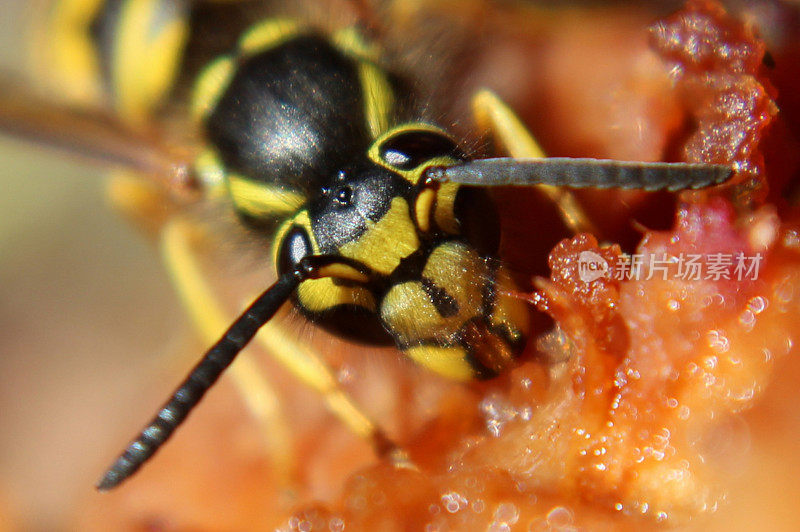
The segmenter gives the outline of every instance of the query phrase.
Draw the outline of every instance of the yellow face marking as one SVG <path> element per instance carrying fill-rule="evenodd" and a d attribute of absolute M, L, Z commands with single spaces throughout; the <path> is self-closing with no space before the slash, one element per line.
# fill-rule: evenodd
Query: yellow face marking
<path fill-rule="evenodd" d="M 347 280 L 361 283 L 365 283 L 369 281 L 369 277 L 353 267 L 343 263 L 335 263 L 323 267 L 319 269 L 319 275 L 323 277 L 329 277 L 343 280 Z"/>
<path fill-rule="evenodd" d="M 404 353 L 417 363 L 426 368 L 448 378 L 459 381 L 469 381 L 475 379 L 475 372 L 467 360 L 465 350 L 457 346 L 448 347 L 438 346 L 416 346 L 404 350 Z"/>
<path fill-rule="evenodd" d="M 440 156 L 438 157 L 434 157 L 415 168 L 410 170 L 405 170 L 397 168 L 382 162 L 378 163 L 382 166 L 398 174 L 412 185 L 416 185 L 422 178 L 423 171 L 430 166 L 451 166 L 457 162 L 454 158 L 447 156 Z"/>
<path fill-rule="evenodd" d="M 376 303 L 373 294 L 364 288 L 337 285 L 331 277 L 304 281 L 297 289 L 298 299 L 302 307 L 311 312 L 321 312 L 339 305 L 354 305 L 362 307 L 372 312 L 376 311 Z"/>
<path fill-rule="evenodd" d="M 438 191 L 436 201 L 436 208 L 434 216 L 437 226 L 444 231 L 451 234 L 460 234 L 460 227 L 454 212 L 456 196 L 461 185 L 449 182 L 441 185 Z"/>
<path fill-rule="evenodd" d="M 251 55 L 270 48 L 277 46 L 297 34 L 304 27 L 298 20 L 286 18 L 275 18 L 266 20 L 250 27 L 242 36 L 239 41 L 238 46 L 240 52 L 245 55 Z"/>
<path fill-rule="evenodd" d="M 450 234 L 460 234 L 460 227 L 454 213 L 456 195 L 461 185 L 454 183 L 443 183 L 433 197 L 428 189 L 422 191 L 416 201 L 415 210 L 415 222 L 421 231 L 425 232 L 430 230 L 430 223 L 433 218 L 439 228 Z M 432 158 L 415 168 L 408 170 L 395 167 L 382 160 L 380 156 L 380 146 L 389 138 L 398 134 L 413 131 L 421 131 L 437 133 L 446 136 L 446 132 L 439 128 L 425 123 L 410 123 L 395 127 L 379 137 L 373 143 L 368 151 L 368 157 L 375 163 L 401 176 L 414 186 L 419 182 L 425 169 L 431 166 L 451 166 L 459 161 L 449 156 L 440 156 Z M 435 203 L 435 211 L 431 217 L 430 210 Z"/>
<path fill-rule="evenodd" d="M 402 197 L 394 197 L 388 211 L 378 222 L 367 221 L 367 231 L 355 241 L 342 245 L 339 250 L 340 254 L 346 257 L 363 263 L 373 270 L 386 275 L 392 272 L 399 264 L 401 260 L 417 250 L 420 244 L 411 215 L 408 203 Z"/>
<path fill-rule="evenodd" d="M 422 274 L 423 278 L 433 283 L 435 287 L 445 292 L 458 306 L 455 314 L 444 316 L 439 311 L 420 281 L 410 281 L 393 285 L 382 300 L 381 307 L 381 317 L 395 336 L 405 343 L 424 341 L 435 342 L 445 345 L 456 341 L 455 334 L 459 332 L 465 323 L 474 318 L 481 316 L 482 308 L 483 290 L 488 278 L 487 268 L 482 259 L 465 245 L 458 243 L 446 243 L 437 247 L 428 258 Z"/>
<path fill-rule="evenodd" d="M 193 120 L 199 121 L 207 115 L 216 105 L 233 76 L 235 71 L 235 61 L 229 56 L 221 56 L 216 59 L 206 66 L 198 77 L 194 85 L 192 93 L 190 111 Z"/>
<path fill-rule="evenodd" d="M 425 189 L 416 197 L 415 210 L 415 218 L 417 226 L 422 232 L 428 232 L 430 229 L 430 223 L 433 212 L 433 208 L 437 198 L 437 191 L 430 189 Z"/>
<path fill-rule="evenodd" d="M 235 174 L 228 174 L 227 179 L 229 194 L 238 210 L 253 217 L 285 216 L 294 212 L 304 203 L 305 199 L 301 194 L 262 183 L 255 182 Z"/>
<path fill-rule="evenodd" d="M 163 26 L 158 33 L 153 34 L 151 25 L 161 7 L 160 0 L 142 0 L 137 2 L 129 1 L 124 4 L 118 32 L 118 38 L 115 42 L 112 74 L 117 110 L 126 120 L 141 121 L 161 99 L 171 86 L 177 71 L 177 67 L 188 33 L 188 26 L 182 17 L 177 17 Z"/>

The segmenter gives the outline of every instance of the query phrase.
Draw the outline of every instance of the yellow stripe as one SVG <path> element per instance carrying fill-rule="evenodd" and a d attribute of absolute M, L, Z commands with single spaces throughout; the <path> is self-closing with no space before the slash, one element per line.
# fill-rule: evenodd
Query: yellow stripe
<path fill-rule="evenodd" d="M 337 285 L 331 277 L 304 281 L 298 288 L 297 292 L 299 301 L 304 308 L 311 312 L 321 312 L 339 305 L 353 305 L 362 307 L 375 313 L 376 303 L 371 292 L 362 288 Z"/>
<path fill-rule="evenodd" d="M 471 318 L 471 314 L 460 313 L 447 318 L 442 317 L 419 281 L 409 281 L 396 284 L 391 287 L 381 302 L 380 312 L 383 320 L 387 325 L 394 336 L 404 343 L 415 343 L 423 340 L 444 345 L 455 341 L 454 335 L 462 328 L 465 319 Z"/>
<path fill-rule="evenodd" d="M 300 22 L 294 19 L 284 18 L 272 18 L 256 24 L 250 27 L 242 36 L 239 41 L 238 46 L 240 53 L 244 55 L 251 55 L 276 46 L 286 41 L 293 36 L 299 33 L 303 26 Z"/>
<path fill-rule="evenodd" d="M 365 39 L 361 33 L 354 27 L 348 27 L 334 33 L 331 38 L 332 45 L 358 63 L 358 73 L 363 92 L 365 107 L 364 111 L 367 118 L 367 124 L 373 138 L 377 137 L 385 132 L 390 126 L 392 112 L 395 100 L 394 92 L 383 69 L 376 64 L 380 57 L 380 47 L 376 44 Z"/>
<path fill-rule="evenodd" d="M 390 121 L 395 98 L 390 84 L 383 71 L 371 63 L 362 62 L 359 66 L 359 77 L 362 88 L 368 127 L 373 138 L 376 138 L 385 132 L 390 126 Z"/>
<path fill-rule="evenodd" d="M 369 281 L 369 277 L 360 271 L 347 264 L 341 263 L 333 263 L 319 268 L 318 272 L 321 277 L 332 277 L 341 280 L 346 280 L 359 283 L 365 283 Z"/>
<path fill-rule="evenodd" d="M 415 203 L 415 218 L 418 228 L 423 232 L 428 232 L 430 229 L 430 222 L 433 215 L 433 211 L 434 203 L 437 198 L 437 192 L 432 189 L 424 189 L 417 197 Z"/>
<path fill-rule="evenodd" d="M 459 381 L 469 381 L 475 378 L 474 370 L 467 360 L 466 353 L 463 348 L 458 347 L 416 346 L 404 350 L 404 353 L 417 363 L 426 368 L 448 378 Z"/>
<path fill-rule="evenodd" d="M 394 197 L 388 211 L 378 222 L 367 221 L 367 230 L 355 241 L 346 243 L 340 247 L 339 251 L 341 255 L 363 263 L 373 270 L 388 275 L 398 266 L 401 260 L 416 251 L 420 245 L 412 219 L 408 204 L 402 197 Z"/>
<path fill-rule="evenodd" d="M 252 181 L 241 176 L 231 174 L 226 177 L 230 196 L 239 211 L 257 218 L 263 218 L 273 216 L 284 216 L 294 213 L 305 201 L 304 197 L 299 193 L 262 183 Z"/>
<path fill-rule="evenodd" d="M 363 61 L 378 62 L 380 54 L 380 48 L 376 43 L 366 40 L 362 34 L 354 27 L 351 26 L 335 32 L 331 39 L 332 43 L 344 53 L 359 61 Z"/>
<path fill-rule="evenodd" d="M 435 214 L 435 218 L 437 226 L 444 231 L 450 234 L 460 234 L 461 229 L 454 212 L 456 196 L 461 186 L 460 184 L 449 182 L 441 185 L 438 190 Z"/>
<path fill-rule="evenodd" d="M 510 333 L 512 340 L 519 341 L 528 333 L 530 323 L 530 307 L 526 302 L 519 298 L 507 294 L 518 290 L 505 267 L 501 267 L 497 274 L 495 290 L 497 298 L 489 318 L 491 326 L 504 328 Z"/>
<path fill-rule="evenodd" d="M 135 121 L 141 121 L 161 99 L 170 87 L 175 77 L 182 50 L 188 34 L 188 26 L 181 16 L 163 26 L 160 32 L 151 39 L 152 32 L 150 25 L 157 17 L 157 13 L 161 6 L 159 0 L 126 1 L 121 11 L 117 38 L 113 48 L 112 75 L 117 110 L 124 119 Z"/>
<path fill-rule="evenodd" d="M 380 146 L 388 139 L 398 134 L 416 131 L 430 132 L 438 134 L 448 138 L 453 138 L 442 129 L 436 126 L 422 122 L 412 122 L 403 124 L 393 127 L 377 138 L 370 147 L 367 154 L 370 160 L 376 164 L 400 175 L 410 183 L 415 186 L 419 181 L 423 170 L 431 165 L 451 166 L 458 161 L 454 158 L 447 156 L 434 157 L 418 167 L 410 170 L 404 170 L 390 165 L 381 159 L 380 154 Z"/>
<path fill-rule="evenodd" d="M 200 121 L 214 108 L 234 75 L 236 66 L 234 60 L 228 55 L 217 58 L 203 68 L 194 85 L 191 98 L 190 112 L 193 120 Z"/>
<path fill-rule="evenodd" d="M 423 277 L 430 280 L 438 286 L 447 290 L 448 294 L 455 299 L 459 306 L 459 312 L 457 316 L 461 323 L 481 314 L 482 297 L 485 281 L 488 276 L 488 269 L 484 260 L 471 248 L 465 244 L 458 242 L 446 242 L 436 247 L 428 257 L 422 273 Z"/>
<path fill-rule="evenodd" d="M 441 315 L 420 281 L 411 281 L 393 285 L 382 300 L 380 310 L 381 316 L 394 335 L 400 339 L 402 343 L 415 343 L 421 341 L 435 342 L 441 345 L 447 345 L 458 341 L 456 335 L 470 319 L 482 316 L 482 295 L 487 274 L 485 262 L 472 250 L 464 244 L 456 243 L 444 243 L 436 248 L 429 256 L 421 276 L 431 281 L 438 287 L 443 289 L 454 299 L 458 306 L 458 313 L 445 317 Z"/>
<path fill-rule="evenodd" d="M 140 100 L 142 112 L 150 112 L 170 90 L 179 70 L 184 44 L 188 36 L 188 27 L 183 19 L 178 19 L 164 27 L 160 33 L 149 43 L 148 54 L 151 59 L 147 62 L 147 66 L 142 68 L 139 83 L 143 84 L 142 95 Z M 157 61 L 152 61 L 152 57 L 158 57 Z"/>

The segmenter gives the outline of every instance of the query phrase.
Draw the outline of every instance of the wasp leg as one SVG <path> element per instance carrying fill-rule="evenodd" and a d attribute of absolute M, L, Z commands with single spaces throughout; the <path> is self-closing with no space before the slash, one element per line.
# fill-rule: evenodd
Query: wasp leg
<path fill-rule="evenodd" d="M 493 92 L 487 89 L 476 92 L 472 99 L 472 110 L 479 129 L 490 132 L 498 146 L 514 158 L 544 158 L 545 154 L 527 128 L 510 108 Z M 569 229 L 575 233 L 597 233 L 596 229 L 571 192 L 562 188 L 548 185 L 536 185 L 548 198 L 556 204 L 563 220 Z"/>
<path fill-rule="evenodd" d="M 335 415 L 356 435 L 371 442 L 379 456 L 387 457 L 400 467 L 408 464 L 405 455 L 361 410 L 340 386 L 332 371 L 311 348 L 284 332 L 276 322 L 268 322 L 254 338 L 273 358 L 305 384 L 320 393 L 329 410 Z M 207 342 L 213 342 L 230 322 L 204 279 L 192 248 L 196 230 L 188 221 L 178 218 L 168 224 L 162 235 L 162 248 L 165 260 L 183 301 Z M 291 439 L 272 388 L 250 358 L 244 357 L 229 369 L 241 394 L 251 411 L 264 427 L 269 427 L 271 448 L 277 465 L 288 476 L 294 467 Z"/>
<path fill-rule="evenodd" d="M 162 188 L 127 172 L 119 172 L 110 179 L 107 186 L 108 201 L 118 210 L 145 230 L 149 236 L 160 236 L 163 257 L 178 292 L 195 325 L 206 343 L 212 344 L 227 327 L 230 321 L 212 294 L 211 289 L 205 282 L 192 250 L 194 229 L 188 221 L 169 215 L 175 212 L 164 208 L 166 197 Z M 253 360 L 243 357 L 228 370 L 239 392 L 252 416 L 264 427 L 269 427 L 268 444 L 274 458 L 275 471 L 282 485 L 287 485 L 291 481 L 295 462 L 292 452 L 293 448 L 288 429 L 279 407 L 275 392 Z"/>
<path fill-rule="evenodd" d="M 205 343 L 212 344 L 227 327 L 230 321 L 205 280 L 193 250 L 193 242 L 196 237 L 196 228 L 184 218 L 176 217 L 165 225 L 161 235 L 162 256 L 185 308 Z M 281 411 L 277 396 L 272 386 L 252 358 L 242 357 L 228 369 L 234 383 L 252 416 L 269 432 L 268 445 L 272 455 L 276 472 L 284 486 L 291 481 L 296 463 L 289 429 Z"/>

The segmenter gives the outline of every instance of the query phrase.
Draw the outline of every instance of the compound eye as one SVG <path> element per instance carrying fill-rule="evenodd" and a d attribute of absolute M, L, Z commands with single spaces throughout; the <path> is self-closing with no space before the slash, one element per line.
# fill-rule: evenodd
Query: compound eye
<path fill-rule="evenodd" d="M 312 247 L 306 231 L 300 227 L 294 225 L 285 235 L 281 243 L 277 258 L 277 269 L 279 275 L 293 270 L 298 263 L 305 257 L 312 254 Z"/>
<path fill-rule="evenodd" d="M 430 131 L 413 130 L 396 134 L 384 141 L 379 150 L 381 159 L 389 165 L 402 170 L 411 170 L 433 158 L 443 156 L 450 156 L 462 158 L 462 154 L 455 143 L 445 135 Z"/>

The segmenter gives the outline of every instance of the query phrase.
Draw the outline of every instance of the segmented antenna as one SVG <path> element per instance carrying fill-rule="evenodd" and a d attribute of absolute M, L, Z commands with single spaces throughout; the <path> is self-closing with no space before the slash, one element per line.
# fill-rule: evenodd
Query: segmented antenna
<path fill-rule="evenodd" d="M 638 189 L 651 191 L 662 190 L 674 191 L 686 189 L 696 189 L 719 184 L 729 179 L 733 172 L 728 166 L 694 163 L 635 162 L 584 158 L 553 158 L 531 159 L 495 158 L 474 160 L 448 167 L 431 167 L 426 172 L 426 178 L 435 181 L 446 181 L 479 186 L 521 186 L 539 184 L 578 188 L 609 188 Z"/>
<path fill-rule="evenodd" d="M 230 327 L 216 344 L 210 349 L 179 386 L 153 419 L 129 445 L 108 470 L 96 486 L 99 491 L 107 491 L 117 486 L 137 471 L 168 439 L 238 354 L 290 296 L 302 280 L 310 277 L 312 269 L 302 262 L 295 271 L 284 274 L 252 303 Z"/>

